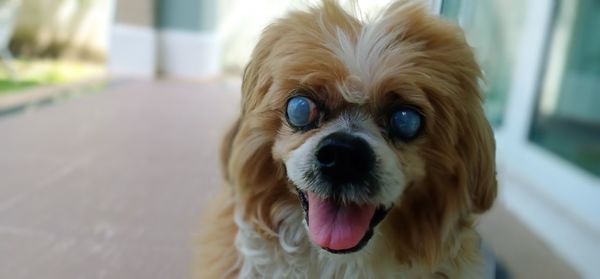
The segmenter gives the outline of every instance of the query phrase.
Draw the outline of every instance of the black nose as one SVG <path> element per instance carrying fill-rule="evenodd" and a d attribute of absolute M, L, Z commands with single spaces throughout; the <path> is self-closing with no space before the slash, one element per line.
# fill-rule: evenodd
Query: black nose
<path fill-rule="evenodd" d="M 342 132 L 336 132 L 326 137 L 319 143 L 316 154 L 317 164 L 323 177 L 332 183 L 337 184 L 356 182 L 361 182 L 369 177 L 375 161 L 374 154 L 371 148 L 367 142 L 361 138 Z"/>

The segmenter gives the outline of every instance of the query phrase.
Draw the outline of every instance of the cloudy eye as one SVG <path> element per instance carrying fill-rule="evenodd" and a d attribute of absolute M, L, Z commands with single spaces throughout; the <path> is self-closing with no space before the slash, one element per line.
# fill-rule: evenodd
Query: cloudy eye
<path fill-rule="evenodd" d="M 422 118 L 420 114 L 415 109 L 408 107 L 402 107 L 394 112 L 391 117 L 390 122 L 390 129 L 393 136 L 402 140 L 410 140 L 416 137 L 421 128 L 422 124 Z"/>
<path fill-rule="evenodd" d="M 286 112 L 286 116 L 289 123 L 296 128 L 304 128 L 314 123 L 317 118 L 318 114 L 317 107 L 313 101 L 306 97 L 301 96 L 297 96 L 289 99 L 287 105 Z"/>

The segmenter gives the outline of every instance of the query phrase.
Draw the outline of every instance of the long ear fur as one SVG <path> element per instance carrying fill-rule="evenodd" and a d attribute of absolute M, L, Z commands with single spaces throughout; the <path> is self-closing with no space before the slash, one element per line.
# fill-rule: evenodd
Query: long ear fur
<path fill-rule="evenodd" d="M 464 151 L 463 158 L 470 174 L 468 179 L 470 186 L 470 190 L 473 212 L 477 213 L 481 213 L 487 210 L 492 206 L 497 194 L 497 187 L 495 157 L 495 143 L 492 130 L 482 111 L 480 109 L 470 116 L 463 135 L 464 139 L 465 149 L 470 149 Z"/>
<path fill-rule="evenodd" d="M 282 206 L 289 203 L 294 198 L 288 188 L 283 167 L 275 162 L 272 153 L 272 149 L 277 132 L 281 123 L 281 113 L 280 108 L 273 108 L 269 102 L 264 97 L 269 91 L 272 85 L 272 74 L 270 68 L 266 61 L 282 32 L 279 25 L 274 24 L 264 31 L 252 55 L 251 60 L 245 69 L 242 87 L 242 102 L 241 115 L 235 127 L 236 132 L 229 133 L 232 137 L 229 146 L 222 149 L 227 176 L 232 187 L 234 197 L 236 201 L 236 212 L 241 212 L 245 221 L 254 226 L 255 230 L 266 238 L 275 237 L 277 224 L 273 217 Z"/>

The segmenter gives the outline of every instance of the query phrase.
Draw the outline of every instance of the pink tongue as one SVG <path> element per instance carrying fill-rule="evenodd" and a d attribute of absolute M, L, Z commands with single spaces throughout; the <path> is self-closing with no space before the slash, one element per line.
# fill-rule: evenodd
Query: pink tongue
<path fill-rule="evenodd" d="M 369 228 L 369 224 L 374 214 L 376 207 L 373 205 L 340 205 L 330 200 L 324 200 L 318 197 L 312 192 L 307 193 L 309 207 L 308 212 L 309 235 L 312 241 L 319 246 L 333 250 L 341 250 L 353 248 L 357 245 L 364 236 Z"/>

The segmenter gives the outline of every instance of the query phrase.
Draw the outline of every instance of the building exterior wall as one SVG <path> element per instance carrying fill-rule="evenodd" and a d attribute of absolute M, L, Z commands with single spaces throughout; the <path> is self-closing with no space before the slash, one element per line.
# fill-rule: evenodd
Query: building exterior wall
<path fill-rule="evenodd" d="M 211 0 L 158 0 L 156 9 L 155 10 L 156 26 L 160 29 L 171 29 L 191 31 L 210 31 L 215 30 L 216 26 L 217 8 L 217 1 Z"/>
<path fill-rule="evenodd" d="M 137 26 L 148 27 L 154 26 L 154 11 L 155 7 L 154 0 L 116 0 L 115 15 L 115 23 L 121 24 L 125 24 Z"/>
<path fill-rule="evenodd" d="M 217 0 L 117 0 L 114 23 L 111 38 L 111 48 L 109 56 L 109 66 L 110 72 L 116 75 L 122 75 L 148 77 L 159 75 L 170 77 L 192 79 L 204 79 L 219 75 L 220 53 L 216 33 Z"/>

